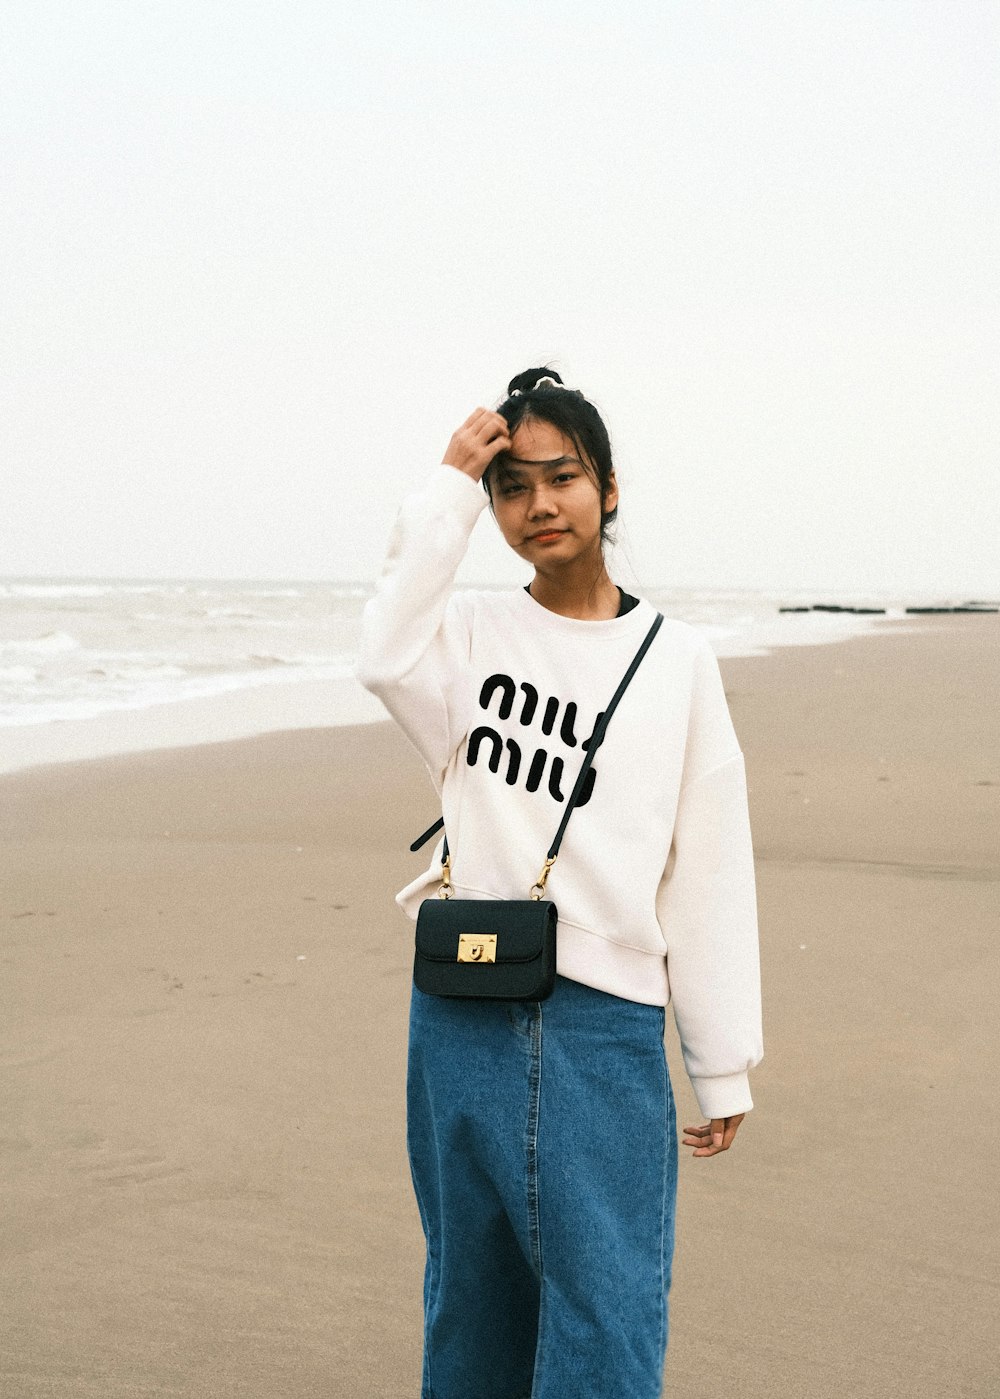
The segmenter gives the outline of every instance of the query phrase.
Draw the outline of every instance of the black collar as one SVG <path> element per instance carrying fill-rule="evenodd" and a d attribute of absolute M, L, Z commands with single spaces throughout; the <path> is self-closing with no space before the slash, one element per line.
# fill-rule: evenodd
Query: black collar
<path fill-rule="evenodd" d="M 620 597 L 620 604 L 618 612 L 616 616 L 620 617 L 632 610 L 638 603 L 639 599 L 627 593 L 617 584 Z M 530 594 L 530 584 L 525 586 L 524 590 Z"/>

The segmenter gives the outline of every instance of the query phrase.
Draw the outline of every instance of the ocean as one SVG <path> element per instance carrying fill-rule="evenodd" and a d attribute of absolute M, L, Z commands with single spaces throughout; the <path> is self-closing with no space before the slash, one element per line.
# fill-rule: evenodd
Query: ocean
<path fill-rule="evenodd" d="M 135 749 L 232 738 L 273 729 L 364 722 L 387 718 L 382 705 L 358 686 L 352 675 L 362 607 L 371 593 L 371 584 L 289 580 L 107 579 L 20 577 L 0 579 L 0 771 Z M 905 607 L 927 599 L 844 595 L 828 598 L 785 591 L 668 589 L 644 594 L 666 615 L 686 620 L 704 630 L 718 656 L 760 655 L 777 646 L 823 643 L 862 633 L 880 621 L 906 626 Z M 779 607 L 823 604 L 886 608 L 884 616 L 818 611 L 781 613 Z"/>

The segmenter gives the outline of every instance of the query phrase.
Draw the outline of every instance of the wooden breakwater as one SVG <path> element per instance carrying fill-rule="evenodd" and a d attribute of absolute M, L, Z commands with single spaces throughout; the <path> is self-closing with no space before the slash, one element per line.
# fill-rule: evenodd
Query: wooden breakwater
<path fill-rule="evenodd" d="M 907 606 L 902 609 L 906 614 L 948 614 L 967 613 L 984 614 L 1000 612 L 1000 604 L 984 603 L 972 601 L 966 603 L 954 605 L 921 605 Z M 825 603 L 818 603 L 809 605 L 790 605 L 777 607 L 780 613 L 807 613 L 812 611 L 834 613 L 847 613 L 857 615 L 885 615 L 887 608 Z"/>

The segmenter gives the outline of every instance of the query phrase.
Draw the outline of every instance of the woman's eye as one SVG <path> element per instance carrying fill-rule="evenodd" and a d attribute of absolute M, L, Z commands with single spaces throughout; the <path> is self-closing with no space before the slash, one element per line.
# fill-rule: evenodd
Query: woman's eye
<path fill-rule="evenodd" d="M 512 484 L 503 488 L 502 493 L 505 497 L 511 495 L 522 489 L 521 485 Z"/>
<path fill-rule="evenodd" d="M 558 481 L 561 480 L 571 480 L 575 479 L 575 473 L 571 472 L 567 472 L 565 473 L 561 473 L 554 479 Z"/>

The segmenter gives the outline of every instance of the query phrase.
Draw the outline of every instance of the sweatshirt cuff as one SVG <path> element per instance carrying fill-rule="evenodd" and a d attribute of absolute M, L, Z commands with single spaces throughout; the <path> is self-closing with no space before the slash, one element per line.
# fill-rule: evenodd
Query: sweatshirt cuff
<path fill-rule="evenodd" d="M 753 1104 L 750 1092 L 748 1072 L 729 1075 L 706 1077 L 692 1077 L 690 1080 L 699 1108 L 706 1119 L 723 1118 L 752 1110 Z"/>
<path fill-rule="evenodd" d="M 489 497 L 481 482 L 474 479 L 466 473 L 447 463 L 439 463 L 429 475 L 427 485 L 435 499 L 465 513 L 470 525 L 474 523 L 482 511 L 489 503 Z"/>

